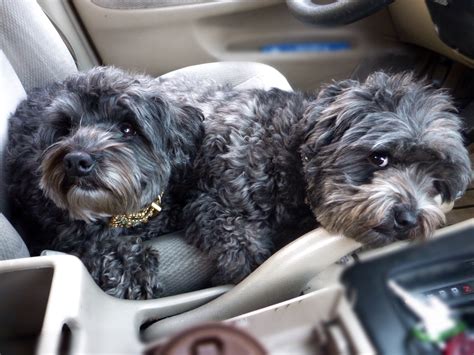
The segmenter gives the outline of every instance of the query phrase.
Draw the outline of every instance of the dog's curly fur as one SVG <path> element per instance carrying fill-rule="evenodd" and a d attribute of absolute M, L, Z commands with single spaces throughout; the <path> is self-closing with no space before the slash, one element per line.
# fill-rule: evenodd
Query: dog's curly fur
<path fill-rule="evenodd" d="M 205 139 L 194 164 L 198 181 L 193 200 L 185 207 L 186 235 L 188 240 L 209 254 L 217 262 L 218 271 L 215 282 L 239 282 L 266 259 L 282 244 L 319 224 L 332 232 L 341 233 L 370 246 L 378 246 L 399 239 L 427 238 L 445 219 L 439 202 L 451 202 L 466 189 L 471 175 L 469 158 L 462 141 L 460 122 L 449 96 L 443 91 L 434 89 L 415 79 L 409 74 L 389 75 L 379 72 L 372 74 L 364 83 L 348 80 L 334 83 L 323 88 L 317 96 L 274 90 L 237 91 L 226 87 L 199 85 L 191 87 L 185 82 L 162 82 L 163 92 L 179 101 L 201 109 L 205 116 Z"/>
<path fill-rule="evenodd" d="M 157 88 L 156 80 L 146 76 L 128 74 L 116 68 L 99 67 L 46 87 L 33 90 L 19 106 L 9 122 L 9 139 L 6 156 L 9 190 L 15 215 L 24 222 L 30 249 L 35 253 L 47 248 L 66 252 L 80 257 L 100 287 L 110 294 L 118 297 L 136 299 L 160 297 L 160 283 L 157 279 L 158 253 L 146 245 L 142 241 L 181 227 L 180 215 L 191 180 L 188 173 L 203 135 L 201 112 L 192 107 L 176 104 L 162 96 Z M 133 213 L 150 204 L 163 192 L 163 211 L 148 223 L 129 229 L 108 227 L 109 216 L 118 214 Z M 66 173 L 64 157 L 71 152 L 87 152 L 95 162 L 91 173 L 82 177 L 70 176 Z"/>

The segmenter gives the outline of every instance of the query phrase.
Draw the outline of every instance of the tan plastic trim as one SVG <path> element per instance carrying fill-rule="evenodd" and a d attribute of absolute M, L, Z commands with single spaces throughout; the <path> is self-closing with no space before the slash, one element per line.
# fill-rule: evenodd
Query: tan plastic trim
<path fill-rule="evenodd" d="M 243 331 L 257 341 L 265 350 L 268 354 L 283 355 L 291 354 L 306 355 L 322 354 L 321 346 L 327 335 L 328 327 L 339 329 L 340 341 L 338 345 L 346 345 L 346 349 L 352 354 L 374 355 L 376 353 L 361 324 L 344 294 L 344 289 L 342 285 L 336 285 L 331 287 L 311 293 L 230 319 L 223 322 Z M 178 334 L 170 338 L 151 342 L 147 346 L 148 350 L 165 347 L 171 342 L 176 342 L 183 333 L 182 329 Z M 203 327 L 207 325 L 204 324 L 188 328 L 188 332 L 195 331 L 197 327 Z M 318 338 L 316 334 L 322 335 Z"/>
<path fill-rule="evenodd" d="M 187 4 L 179 6 L 162 7 L 145 9 L 109 9 L 101 7 L 95 4 L 90 0 L 72 0 L 72 2 L 80 13 L 88 13 L 88 15 L 93 15 L 95 19 L 104 21 L 104 24 L 114 25 L 118 29 L 122 26 L 126 28 L 133 27 L 139 28 L 151 26 L 160 26 L 166 24 L 194 20 L 206 17 L 217 16 L 268 7 L 277 3 L 282 2 L 282 0 L 261 0 L 255 1 L 227 0 L 216 2 L 207 2 L 195 4 Z"/>
<path fill-rule="evenodd" d="M 271 306 L 230 319 L 225 321 L 235 326 L 244 329 L 258 339 L 270 354 L 295 354 L 306 355 L 315 354 L 314 333 L 316 327 L 325 327 L 328 322 L 335 321 L 344 328 L 347 338 L 354 354 L 372 355 L 376 353 L 367 336 L 361 324 L 344 295 L 343 285 L 336 285 L 320 290 Z"/>
<path fill-rule="evenodd" d="M 290 299 L 299 295 L 305 284 L 312 278 L 327 267 L 358 248 L 360 244 L 351 239 L 342 236 L 332 235 L 320 227 L 302 236 L 276 253 L 249 276 L 227 293 L 205 305 L 188 312 L 156 322 L 144 331 L 143 336 L 145 340 L 155 340 L 171 334 L 188 326 L 211 320 L 222 320 Z"/>
<path fill-rule="evenodd" d="M 452 49 L 443 42 L 441 40 L 436 32 L 435 26 L 432 21 L 425 0 L 396 0 L 389 8 L 395 27 L 402 41 L 413 43 L 432 50 L 474 68 L 474 60 L 467 57 Z"/>
<path fill-rule="evenodd" d="M 210 2 L 216 2 L 220 0 L 138 0 L 91 0 L 94 4 L 101 7 L 115 9 L 138 9 L 157 8 L 170 6 L 189 5 Z"/>

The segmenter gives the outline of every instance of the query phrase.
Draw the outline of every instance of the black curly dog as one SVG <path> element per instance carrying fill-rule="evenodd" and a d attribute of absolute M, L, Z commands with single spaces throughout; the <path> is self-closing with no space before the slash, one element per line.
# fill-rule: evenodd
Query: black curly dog
<path fill-rule="evenodd" d="M 66 252 L 80 257 L 100 287 L 113 296 L 134 299 L 156 298 L 160 296 L 160 283 L 156 276 L 159 261 L 157 252 L 144 245 L 143 241 L 181 227 L 180 215 L 191 180 L 188 173 L 203 135 L 201 113 L 192 107 L 174 104 L 159 94 L 154 79 L 144 76 L 127 74 L 118 69 L 101 67 L 40 89 L 33 90 L 19 106 L 9 122 L 9 139 L 6 156 L 9 191 L 17 220 L 22 220 L 30 249 L 35 254 L 46 248 Z M 162 211 L 147 223 L 131 228 L 110 228 L 109 223 L 110 216 L 136 212 L 149 205 L 162 193 Z"/>
<path fill-rule="evenodd" d="M 470 161 L 462 140 L 460 120 L 448 95 L 414 79 L 410 74 L 389 75 L 380 72 L 372 74 L 364 83 L 348 80 L 334 83 L 323 88 L 317 97 L 275 89 L 268 91 L 257 90 L 237 91 L 229 88 L 202 84 L 191 86 L 185 82 L 165 82 L 161 85 L 168 96 L 202 110 L 205 114 L 205 139 L 195 162 L 195 171 L 198 181 L 192 201 L 185 207 L 186 238 L 208 254 L 217 264 L 218 272 L 214 279 L 216 283 L 239 282 L 283 244 L 319 224 L 332 232 L 344 234 L 369 246 L 378 246 L 400 239 L 426 238 L 444 221 L 443 202 L 451 203 L 465 191 L 471 176 Z"/>

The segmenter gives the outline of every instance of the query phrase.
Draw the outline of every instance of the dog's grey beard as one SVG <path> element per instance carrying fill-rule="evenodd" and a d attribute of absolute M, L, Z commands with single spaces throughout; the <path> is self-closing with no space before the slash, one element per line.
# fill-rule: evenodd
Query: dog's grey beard
<path fill-rule="evenodd" d="M 71 218 L 92 222 L 100 218 L 109 217 L 113 215 L 136 212 L 142 207 L 141 194 L 141 174 L 135 163 L 134 153 L 124 144 L 113 139 L 112 133 L 96 128 L 82 127 L 72 136 L 63 139 L 49 147 L 45 152 L 40 168 L 41 172 L 40 187 L 46 196 L 52 200 L 58 207 L 67 210 Z M 85 178 L 86 182 L 79 180 L 68 188 L 64 187 L 66 178 L 63 161 L 64 156 L 71 151 L 78 149 L 84 151 L 94 156 L 100 156 L 91 175 Z"/>
<path fill-rule="evenodd" d="M 382 245 L 396 240 L 396 233 L 393 228 L 394 218 L 394 206 L 398 204 L 409 206 L 419 213 L 417 226 L 408 232 L 407 239 L 426 238 L 430 237 L 438 226 L 445 222 L 445 216 L 441 206 L 435 195 L 433 184 L 434 179 L 413 167 L 402 170 L 391 168 L 375 173 L 372 183 L 358 186 L 346 185 L 329 181 L 323 185 L 325 201 L 314 209 L 319 222 L 328 230 L 346 235 L 367 245 L 376 246 Z"/>

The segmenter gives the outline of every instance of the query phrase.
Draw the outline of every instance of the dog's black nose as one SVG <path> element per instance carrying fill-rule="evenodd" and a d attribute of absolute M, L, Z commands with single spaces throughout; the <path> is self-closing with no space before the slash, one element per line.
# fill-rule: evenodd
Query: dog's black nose
<path fill-rule="evenodd" d="M 64 156 L 64 164 L 65 170 L 68 176 L 75 177 L 79 177 L 88 175 L 93 170 L 94 164 L 94 160 L 90 154 L 79 151 L 69 153 Z"/>
<path fill-rule="evenodd" d="M 413 228 L 417 226 L 418 220 L 418 213 L 412 209 L 406 206 L 402 205 L 396 205 L 394 211 L 395 227 L 400 230 L 406 231 Z"/>

